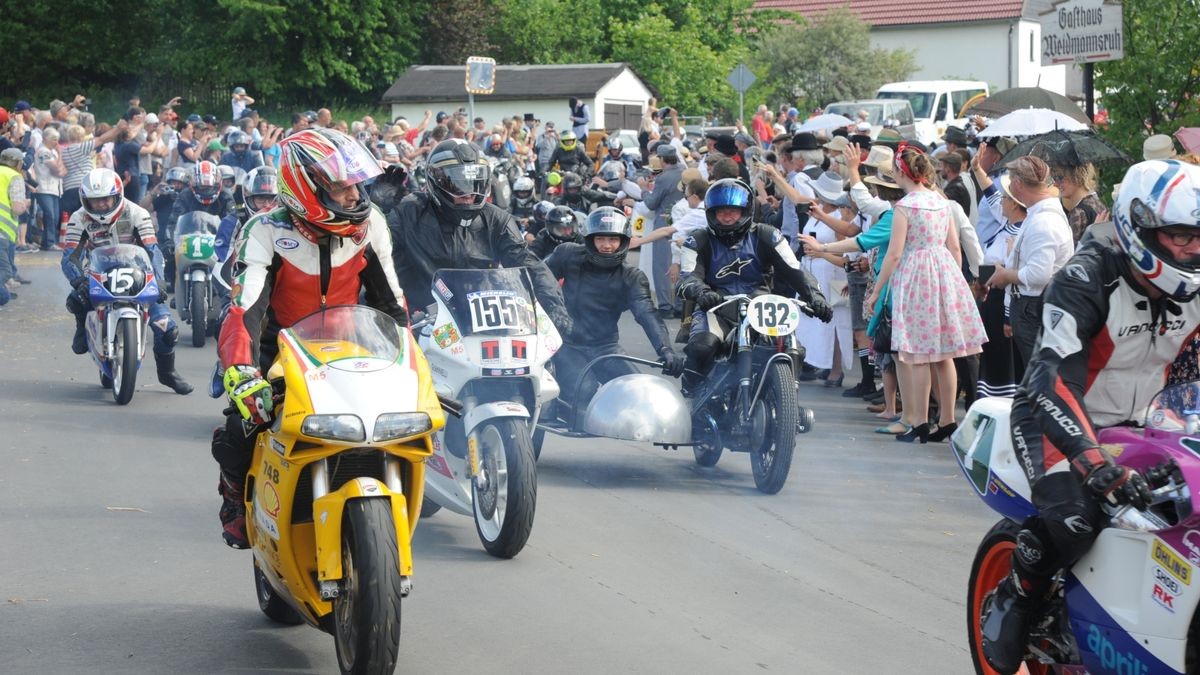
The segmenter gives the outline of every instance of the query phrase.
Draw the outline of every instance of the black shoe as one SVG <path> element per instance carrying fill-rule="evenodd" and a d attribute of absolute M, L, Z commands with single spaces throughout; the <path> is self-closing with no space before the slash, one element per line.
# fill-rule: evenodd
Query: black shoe
<path fill-rule="evenodd" d="M 864 400 L 870 403 L 882 403 L 885 397 L 882 389 L 879 389 L 874 392 L 867 394 L 862 397 Z"/>
<path fill-rule="evenodd" d="M 864 381 L 852 388 L 843 392 L 841 396 L 848 398 L 853 398 L 857 397 L 862 398 L 873 397 L 878 390 L 875 387 L 873 381 L 868 383 Z"/>
<path fill-rule="evenodd" d="M 911 443 L 913 442 L 926 443 L 929 436 L 929 425 L 926 423 L 911 428 L 906 432 L 895 435 L 896 441 Z"/>
<path fill-rule="evenodd" d="M 193 392 L 193 387 L 185 381 L 175 369 L 175 355 L 173 352 L 169 354 L 161 354 L 155 353 L 155 357 L 158 379 L 160 383 L 175 391 L 178 394 L 185 395 Z"/>
<path fill-rule="evenodd" d="M 72 343 L 71 348 L 74 354 L 81 355 L 87 353 L 88 349 L 86 334 L 86 330 L 83 321 L 78 321 Z"/>
<path fill-rule="evenodd" d="M 1027 627 L 1033 607 L 1029 599 L 1021 595 L 1014 587 L 1014 582 L 1011 575 L 1001 582 L 994 593 L 990 606 L 981 621 L 982 648 L 986 661 L 1002 675 L 1008 675 L 1017 671 L 1021 664 L 1026 651 L 1025 647 Z"/>
<path fill-rule="evenodd" d="M 938 430 L 930 434 L 928 438 L 928 442 L 940 442 L 949 438 L 958 428 L 957 423 L 952 423 L 938 428 Z"/>
<path fill-rule="evenodd" d="M 243 482 L 230 478 L 222 471 L 219 479 L 218 492 L 223 500 L 219 515 L 223 530 L 222 537 L 226 544 L 232 548 L 239 549 L 248 549 L 250 545 L 246 532 L 245 519 L 246 513 L 243 492 Z"/>

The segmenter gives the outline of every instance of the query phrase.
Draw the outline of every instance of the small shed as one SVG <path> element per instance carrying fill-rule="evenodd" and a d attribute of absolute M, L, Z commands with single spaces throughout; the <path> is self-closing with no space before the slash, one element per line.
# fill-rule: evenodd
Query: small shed
<path fill-rule="evenodd" d="M 476 95 L 474 104 L 475 116 L 484 118 L 489 127 L 503 119 L 530 113 L 543 122 L 554 121 L 559 130 L 569 127 L 569 98 L 577 98 L 587 103 L 591 116 L 590 129 L 637 129 L 648 100 L 658 92 L 627 63 L 601 64 L 517 65 L 497 65 L 494 92 L 488 95 Z M 427 110 L 451 112 L 469 105 L 465 88 L 466 65 L 423 65 L 410 67 L 384 94 L 382 102 L 390 105 L 393 119 L 402 115 L 416 124 Z"/>

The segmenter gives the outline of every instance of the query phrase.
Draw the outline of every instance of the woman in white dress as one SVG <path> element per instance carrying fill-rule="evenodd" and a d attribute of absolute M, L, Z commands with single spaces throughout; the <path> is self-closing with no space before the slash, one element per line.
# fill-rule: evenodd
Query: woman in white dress
<path fill-rule="evenodd" d="M 833 308 L 833 319 L 828 324 L 802 314 L 797 336 L 806 351 L 805 361 L 816 368 L 830 371 L 823 384 L 828 387 L 841 387 L 845 371 L 851 367 L 855 356 L 846 272 L 844 266 L 845 260 L 841 254 L 821 253 L 818 248 L 806 249 L 801 264 L 816 278 L 823 293 Z M 839 174 L 827 172 L 812 184 L 819 201 L 812 206 L 843 220 L 851 220 L 854 214 L 837 212 L 849 202 Z M 833 243 L 844 238 L 818 219 L 810 216 L 803 233 L 813 237 L 821 244 Z"/>

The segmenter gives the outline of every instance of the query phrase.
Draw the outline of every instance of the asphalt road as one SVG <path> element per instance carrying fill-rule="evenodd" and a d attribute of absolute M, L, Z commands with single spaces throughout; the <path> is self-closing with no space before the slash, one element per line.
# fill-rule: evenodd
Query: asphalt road
<path fill-rule="evenodd" d="M 789 482 L 777 496 L 756 492 L 747 456 L 727 454 L 713 470 L 696 467 L 690 453 L 619 441 L 548 438 L 540 463 L 537 517 L 528 547 L 513 561 L 494 560 L 482 551 L 470 520 L 444 511 L 421 521 L 415 540 L 414 592 L 405 602 L 399 672 L 582 673 L 965 673 L 972 669 L 963 629 L 965 586 L 976 543 L 995 519 L 970 491 L 944 444 L 905 445 L 871 432 L 875 425 L 859 401 L 804 383 L 800 395 L 817 412 L 816 430 L 800 438 Z M 17 261 L 32 284 L 0 312 L 0 593 L 0 673 L 336 673 L 333 639 L 309 627 L 277 627 L 260 614 L 254 597 L 250 553 L 226 548 L 219 539 L 217 473 L 207 442 L 223 405 L 202 392 L 214 360 L 214 350 L 179 346 L 179 369 L 198 391 L 179 397 L 156 383 L 152 363 L 144 364 L 132 404 L 119 408 L 99 385 L 91 359 L 69 353 L 71 322 L 62 305 L 67 287 L 51 254 L 28 254 Z M 634 350 L 647 348 L 635 324 L 626 321 L 623 335 Z"/>

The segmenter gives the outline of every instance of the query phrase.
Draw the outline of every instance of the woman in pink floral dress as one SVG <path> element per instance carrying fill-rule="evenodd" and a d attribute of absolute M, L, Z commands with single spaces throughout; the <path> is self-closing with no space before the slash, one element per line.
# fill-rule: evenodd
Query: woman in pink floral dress
<path fill-rule="evenodd" d="M 904 408 L 904 423 L 910 428 L 895 438 L 902 441 L 944 441 L 957 427 L 954 419 L 957 382 L 953 358 L 979 353 L 986 336 L 975 302 L 962 273 L 960 245 L 948 201 L 932 189 L 934 169 L 928 157 L 918 149 L 902 147 L 895 157 L 897 182 L 908 194 L 895 205 L 891 242 L 875 287 L 883 287 L 890 279 L 892 298 L 892 346 L 898 353 L 898 364 Z M 931 433 L 928 422 L 928 400 L 934 375 L 938 385 L 939 423 L 937 430 Z"/>

